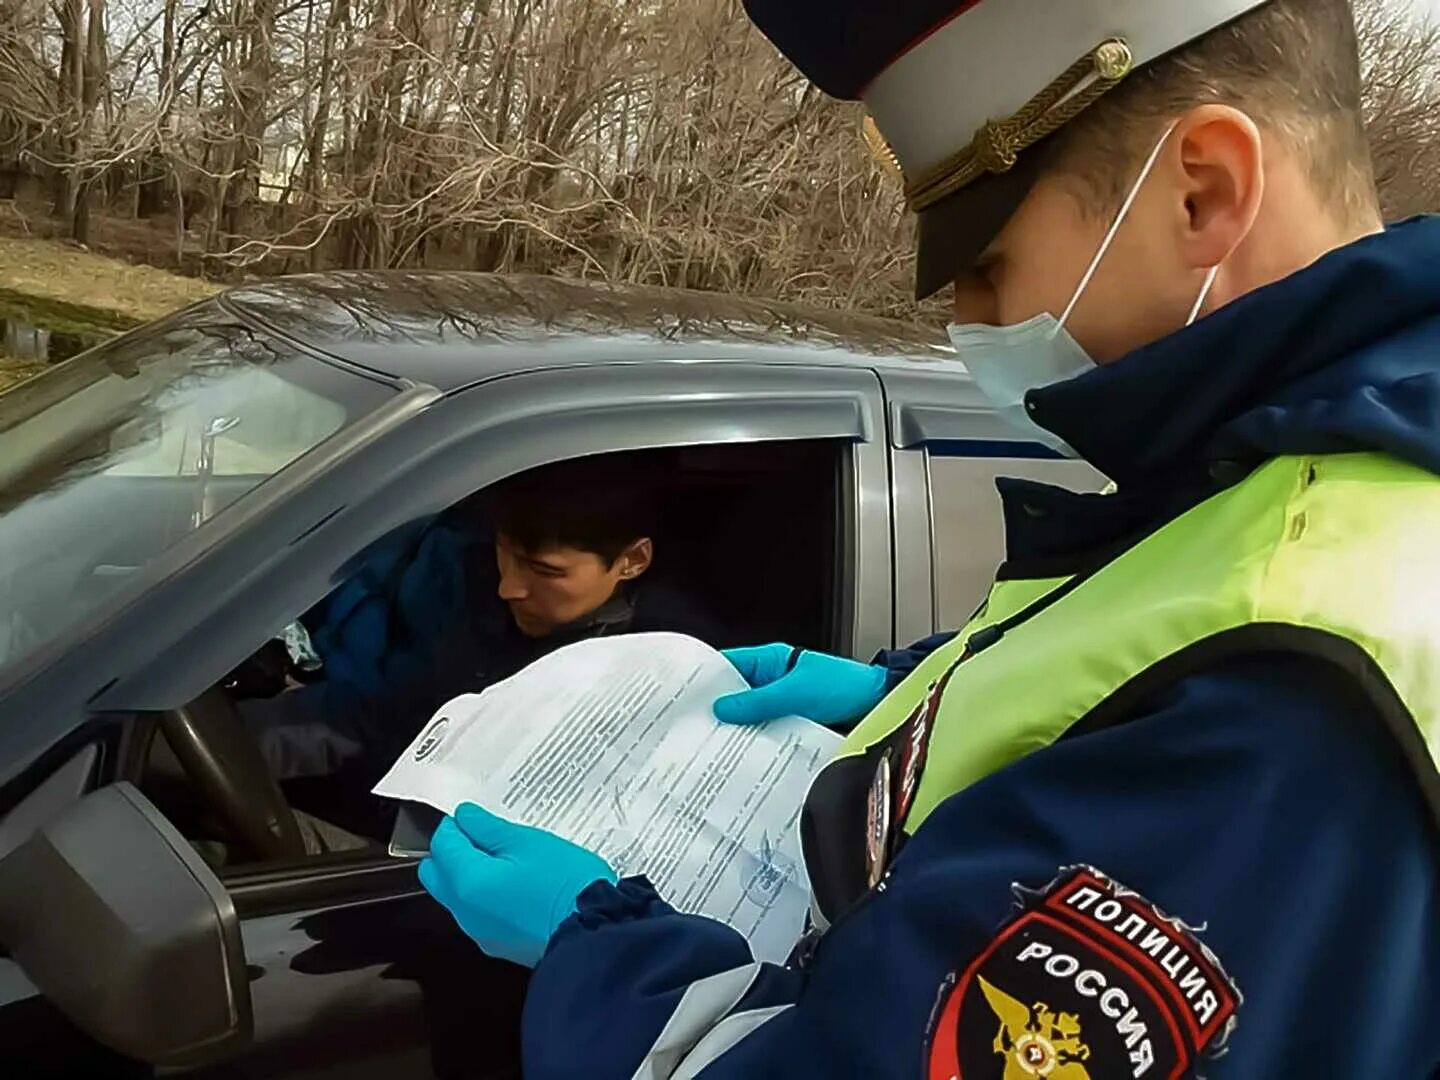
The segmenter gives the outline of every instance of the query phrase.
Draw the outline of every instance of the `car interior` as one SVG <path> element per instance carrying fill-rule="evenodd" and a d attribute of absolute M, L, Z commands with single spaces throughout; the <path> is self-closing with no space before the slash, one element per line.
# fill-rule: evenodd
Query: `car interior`
<path fill-rule="evenodd" d="M 689 447 L 646 451 L 662 484 L 655 563 L 649 572 L 705 611 L 718 630 L 717 648 L 777 641 L 819 649 L 835 649 L 839 642 L 847 513 L 842 499 L 848 444 L 831 441 L 796 441 Z M 323 657 L 297 662 L 294 642 L 265 641 L 226 678 L 184 708 L 140 718 L 125 754 L 142 790 L 222 876 L 230 870 L 387 850 L 397 806 L 368 793 L 372 778 L 362 785 L 344 773 L 280 782 L 270 772 L 256 736 L 247 729 L 236 700 L 293 691 L 324 676 Z M 442 521 L 484 514 L 481 491 L 432 519 Z M 429 717 L 399 735 L 402 748 Z M 346 565 L 364 565 L 365 553 Z M 475 688 L 457 685 L 455 695 Z"/>

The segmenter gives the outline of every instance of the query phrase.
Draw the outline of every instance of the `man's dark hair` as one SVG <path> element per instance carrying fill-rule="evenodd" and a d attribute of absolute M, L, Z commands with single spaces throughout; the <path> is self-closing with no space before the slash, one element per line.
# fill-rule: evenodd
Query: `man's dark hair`
<path fill-rule="evenodd" d="M 1358 223 L 1377 216 L 1378 199 L 1362 116 L 1361 78 L 1354 18 L 1350 0 L 1273 0 L 1132 74 L 1063 129 L 1054 148 L 1058 171 L 1085 186 L 1085 202 L 1102 214 L 1114 212 L 1166 121 L 1199 104 L 1226 104 L 1246 112 L 1264 132 L 1291 145 L 1308 164 L 1309 177 L 1319 196 L 1349 221 Z"/>
<path fill-rule="evenodd" d="M 636 540 L 653 536 L 658 522 L 658 490 L 663 475 L 653 463 L 641 456 L 621 453 L 580 459 L 539 467 L 503 480 L 487 493 L 487 502 L 496 531 L 529 553 L 551 546 L 573 547 L 599 555 L 609 566 Z"/>

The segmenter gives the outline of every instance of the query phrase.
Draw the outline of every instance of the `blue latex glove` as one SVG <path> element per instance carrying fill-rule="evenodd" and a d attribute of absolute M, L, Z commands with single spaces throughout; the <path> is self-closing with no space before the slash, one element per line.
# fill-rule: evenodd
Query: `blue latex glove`
<path fill-rule="evenodd" d="M 887 676 L 886 668 L 807 650 L 800 652 L 792 668 L 793 647 L 781 644 L 727 650 L 723 653 L 753 688 L 717 699 L 712 709 L 721 722 L 739 724 L 761 723 L 791 714 L 802 716 L 827 726 L 852 725 L 871 711 L 885 696 Z"/>
<path fill-rule="evenodd" d="M 462 929 L 487 954 L 530 967 L 536 966 L 556 928 L 576 910 L 576 899 L 582 891 L 596 880 L 617 881 L 615 872 L 598 855 L 542 829 L 515 824 L 470 803 L 460 804 L 454 816 L 445 818 L 431 839 L 430 856 L 421 862 L 418 875 L 425 888 L 450 911 Z"/>

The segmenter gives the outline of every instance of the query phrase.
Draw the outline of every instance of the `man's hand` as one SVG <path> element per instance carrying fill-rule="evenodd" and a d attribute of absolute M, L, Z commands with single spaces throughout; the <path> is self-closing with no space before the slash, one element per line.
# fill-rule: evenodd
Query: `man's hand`
<path fill-rule="evenodd" d="M 542 829 L 515 824 L 467 802 L 443 821 L 431 839 L 430 856 L 421 862 L 418 875 L 425 888 L 450 911 L 462 929 L 487 954 L 530 967 L 537 965 L 555 929 L 576 910 L 577 896 L 598 879 L 614 883 L 617 875 L 601 857 Z"/>
<path fill-rule="evenodd" d="M 753 688 L 717 699 L 713 712 L 721 722 L 739 724 L 761 723 L 788 715 L 798 715 L 828 726 L 844 727 L 860 720 L 884 698 L 887 674 L 884 668 L 807 650 L 797 650 L 785 644 L 725 650 L 724 654 Z"/>

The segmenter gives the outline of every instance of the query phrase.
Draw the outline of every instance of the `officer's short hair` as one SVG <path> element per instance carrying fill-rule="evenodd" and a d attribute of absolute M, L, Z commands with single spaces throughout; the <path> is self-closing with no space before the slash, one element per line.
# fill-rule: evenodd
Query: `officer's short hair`
<path fill-rule="evenodd" d="M 1362 116 L 1360 67 L 1354 17 L 1350 0 L 1274 0 L 1135 72 L 1064 128 L 1052 150 L 1057 171 L 1085 185 L 1083 203 L 1105 217 L 1117 208 L 1165 121 L 1195 106 L 1210 103 L 1227 104 L 1248 113 L 1265 132 L 1294 146 L 1309 163 L 1310 178 L 1319 196 L 1351 220 L 1363 220 L 1377 214 L 1378 198 Z"/>
<path fill-rule="evenodd" d="M 660 489 L 664 481 L 661 465 L 649 454 L 618 453 L 579 459 L 538 467 L 500 482 L 486 493 L 486 501 L 495 531 L 524 550 L 534 552 L 552 546 L 571 547 L 599 555 L 609 567 L 636 539 L 653 538 L 658 524 Z"/>

